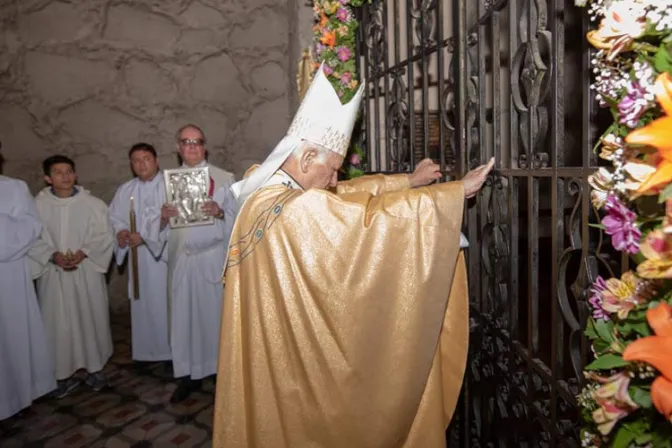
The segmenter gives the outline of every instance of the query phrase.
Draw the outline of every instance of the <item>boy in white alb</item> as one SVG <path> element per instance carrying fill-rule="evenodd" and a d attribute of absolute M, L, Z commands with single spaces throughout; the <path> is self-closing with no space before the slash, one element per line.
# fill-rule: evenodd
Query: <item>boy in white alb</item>
<path fill-rule="evenodd" d="M 85 382 L 98 392 L 107 384 L 102 369 L 113 352 L 105 275 L 108 269 L 113 249 L 113 236 L 108 225 L 106 204 L 76 184 L 75 163 L 70 159 L 59 154 L 46 159 L 43 163 L 44 176 L 48 186 L 36 196 L 36 205 L 43 224 L 43 230 L 39 239 L 30 252 L 38 288 L 38 296 L 58 382 L 57 397 L 63 397 L 79 385 L 80 381 L 74 374 L 82 368 L 90 374 Z"/>

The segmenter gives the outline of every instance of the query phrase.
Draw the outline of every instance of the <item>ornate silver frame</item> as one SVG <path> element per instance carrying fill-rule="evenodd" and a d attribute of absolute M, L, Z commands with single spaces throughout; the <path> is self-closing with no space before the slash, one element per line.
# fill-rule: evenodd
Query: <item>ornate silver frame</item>
<path fill-rule="evenodd" d="M 177 207 L 179 215 L 170 219 L 169 223 L 171 228 L 177 228 L 210 225 L 214 223 L 214 218 L 203 213 L 201 207 L 204 203 L 210 199 L 209 193 L 210 181 L 208 166 L 204 167 L 184 168 L 164 170 L 164 177 L 166 192 L 166 201 Z"/>

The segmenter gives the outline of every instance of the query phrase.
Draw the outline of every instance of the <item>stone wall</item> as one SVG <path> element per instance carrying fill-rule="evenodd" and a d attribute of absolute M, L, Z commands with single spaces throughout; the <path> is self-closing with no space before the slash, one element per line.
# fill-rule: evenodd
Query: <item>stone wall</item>
<path fill-rule="evenodd" d="M 131 177 L 126 152 L 136 141 L 148 141 L 157 147 L 163 168 L 176 167 L 174 133 L 179 126 L 189 121 L 201 125 L 206 133 L 211 162 L 240 176 L 249 165 L 262 160 L 282 136 L 296 106 L 295 71 L 301 48 L 310 42 L 310 9 L 300 0 L 98 0 L 76 1 L 23 0 L 0 3 L 0 138 L 5 161 L 4 174 L 26 180 L 35 193 L 42 186 L 40 162 L 50 154 L 63 153 L 76 160 L 80 184 L 108 202 L 118 185 Z M 124 304 L 123 284 L 126 278 L 113 270 L 111 281 L 113 306 Z"/>

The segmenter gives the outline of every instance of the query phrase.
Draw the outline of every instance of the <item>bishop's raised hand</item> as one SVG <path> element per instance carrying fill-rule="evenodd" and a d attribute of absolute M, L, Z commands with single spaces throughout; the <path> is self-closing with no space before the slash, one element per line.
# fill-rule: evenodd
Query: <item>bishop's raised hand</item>
<path fill-rule="evenodd" d="M 468 199 L 475 196 L 480 190 L 488 175 L 494 166 L 495 159 L 491 158 L 489 162 L 470 171 L 461 179 L 464 186 L 465 196 Z"/>

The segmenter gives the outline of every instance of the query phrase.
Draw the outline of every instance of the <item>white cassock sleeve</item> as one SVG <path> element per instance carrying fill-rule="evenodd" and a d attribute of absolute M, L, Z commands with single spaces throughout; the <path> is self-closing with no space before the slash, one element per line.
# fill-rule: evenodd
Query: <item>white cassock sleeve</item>
<path fill-rule="evenodd" d="M 96 270 L 102 274 L 107 273 L 112 255 L 114 242 L 114 238 L 108 224 L 107 207 L 105 206 L 93 210 L 93 215 L 89 224 L 84 244 L 80 249 L 87 255 L 87 259 L 92 263 Z"/>
<path fill-rule="evenodd" d="M 48 265 L 52 256 L 57 250 L 46 228 L 43 229 L 38 239 L 29 252 L 29 263 L 31 275 L 34 280 L 44 275 L 48 267 Z"/>
<path fill-rule="evenodd" d="M 108 223 L 113 235 L 114 253 L 115 261 L 119 266 L 123 264 L 125 258 L 128 252 L 128 247 L 123 248 L 119 247 L 116 235 L 123 230 L 129 230 L 129 217 L 125 207 L 123 207 L 121 201 L 122 191 L 125 190 L 122 186 L 117 190 L 113 199 L 110 204 L 108 211 Z"/>
<path fill-rule="evenodd" d="M 3 197 L 3 200 L 10 200 L 14 202 L 13 212 L 9 214 L 0 213 L 0 262 L 9 262 L 18 260 L 27 255 L 27 254 L 39 236 L 42 229 L 42 225 L 37 212 L 36 206 L 27 186 L 24 182 L 19 182 L 20 187 L 16 189 L 12 198 Z"/>
<path fill-rule="evenodd" d="M 189 237 L 185 245 L 186 252 L 190 254 L 197 254 L 208 250 L 217 244 L 227 244 L 235 219 L 237 212 L 237 204 L 230 190 L 233 181 L 230 181 L 216 190 L 213 196 L 213 200 L 217 203 L 224 213 L 224 219 L 215 219 L 213 226 L 193 227 L 200 230 L 191 232 Z"/>
<path fill-rule="evenodd" d="M 159 197 L 155 198 L 152 204 L 144 204 L 141 211 L 140 222 L 137 229 L 136 229 L 142 238 L 149 252 L 155 260 L 161 259 L 163 253 L 166 245 L 166 240 L 156 233 L 156 229 L 160 228 L 161 214 L 161 208 L 165 199 L 165 194 L 158 193 Z"/>

